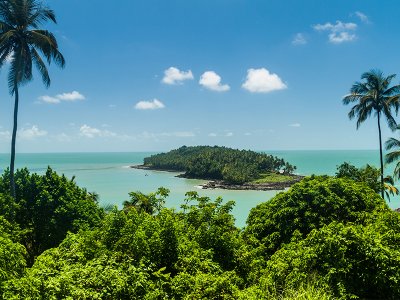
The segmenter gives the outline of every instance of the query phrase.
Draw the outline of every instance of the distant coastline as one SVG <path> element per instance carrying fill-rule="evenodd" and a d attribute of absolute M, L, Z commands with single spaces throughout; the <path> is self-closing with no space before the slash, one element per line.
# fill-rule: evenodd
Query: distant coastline
<path fill-rule="evenodd" d="M 283 190 L 290 187 L 294 184 L 302 180 L 306 176 L 296 175 L 292 175 L 290 180 L 275 182 L 252 183 L 234 184 L 225 182 L 222 180 L 216 180 L 208 178 L 202 178 L 187 176 L 184 172 L 170 169 L 156 168 L 148 166 L 141 164 L 143 165 L 131 165 L 130 168 L 138 169 L 142 170 L 159 171 L 175 173 L 181 173 L 175 176 L 175 177 L 191 179 L 199 179 L 208 181 L 204 184 L 198 186 L 204 189 L 214 189 L 237 190 L 247 190 L 264 191 L 279 190 Z"/>

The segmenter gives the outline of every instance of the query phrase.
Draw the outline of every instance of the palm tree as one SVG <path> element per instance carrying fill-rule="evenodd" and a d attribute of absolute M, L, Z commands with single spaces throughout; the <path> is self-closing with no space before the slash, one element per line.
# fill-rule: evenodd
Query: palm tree
<path fill-rule="evenodd" d="M 380 163 L 381 171 L 381 195 L 384 199 L 384 180 L 383 157 L 382 148 L 381 125 L 381 118 L 385 117 L 390 129 L 395 130 L 397 125 L 392 113 L 393 108 L 397 114 L 400 105 L 399 101 L 400 93 L 400 85 L 389 86 L 396 75 L 394 74 L 385 77 L 381 71 L 377 70 L 372 70 L 361 75 L 362 82 L 355 82 L 350 90 L 350 94 L 343 98 L 343 103 L 345 105 L 356 102 L 348 114 L 350 119 L 357 118 L 357 129 L 373 112 L 377 118 L 379 137 Z"/>
<path fill-rule="evenodd" d="M 388 200 L 390 201 L 390 196 L 399 195 L 399 191 L 397 187 L 395 187 L 394 182 L 394 180 L 392 176 L 386 176 L 384 179 L 384 186 L 385 194 Z"/>
<path fill-rule="evenodd" d="M 156 192 L 146 195 L 141 192 L 129 192 L 130 200 L 123 202 L 124 210 L 129 210 L 134 207 L 138 212 L 142 211 L 152 215 L 158 213 L 164 208 L 165 202 L 165 198 L 168 197 L 170 191 L 164 187 L 160 187 Z"/>
<path fill-rule="evenodd" d="M 37 0 L 0 0 L 0 66 L 9 61 L 8 83 L 10 94 L 15 96 L 13 127 L 11 147 L 10 176 L 10 183 L 11 195 L 15 198 L 14 164 L 15 160 L 15 148 L 19 100 L 19 87 L 32 79 L 32 65 L 34 64 L 39 72 L 46 87 L 50 86 L 50 79 L 45 61 L 49 64 L 53 61 L 60 67 L 64 67 L 65 62 L 64 58 L 58 49 L 58 45 L 56 39 L 53 34 L 46 30 L 39 29 L 44 22 L 49 21 L 56 23 L 56 20 L 54 12 Z"/>
<path fill-rule="evenodd" d="M 396 161 L 397 161 L 396 167 L 395 167 L 393 175 L 395 179 L 400 179 L 400 140 L 397 139 L 392 137 L 387 140 L 385 144 L 386 150 L 390 150 L 395 149 L 394 151 L 390 152 L 385 155 L 385 162 L 388 164 L 392 163 Z M 397 129 L 400 130 L 400 126 L 398 126 Z"/>

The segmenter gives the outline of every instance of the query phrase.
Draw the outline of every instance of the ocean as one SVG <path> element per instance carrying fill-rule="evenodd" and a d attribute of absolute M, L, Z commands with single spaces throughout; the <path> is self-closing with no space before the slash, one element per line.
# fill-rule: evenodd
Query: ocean
<path fill-rule="evenodd" d="M 132 191 L 140 191 L 144 193 L 154 192 L 161 186 L 167 188 L 171 191 L 166 203 L 167 207 L 179 209 L 185 197 L 186 191 L 196 191 L 202 196 L 207 196 L 214 199 L 220 195 L 225 201 L 234 200 L 236 204 L 233 210 L 233 214 L 236 220 L 236 226 L 244 227 L 250 209 L 263 202 L 267 201 L 281 191 L 240 191 L 218 190 L 203 190 L 197 187 L 205 181 L 199 180 L 177 178 L 175 173 L 134 169 L 128 166 L 142 163 L 144 157 L 154 154 L 150 152 L 135 152 L 131 153 L 38 153 L 32 154 L 16 153 L 16 168 L 26 167 L 33 172 L 43 174 L 49 166 L 54 170 L 69 177 L 75 176 L 75 180 L 81 187 L 85 187 L 90 192 L 96 192 L 99 196 L 99 202 L 101 206 L 114 205 L 121 207 L 123 201 L 128 200 L 128 193 Z M 379 150 L 351 150 L 297 151 L 265 151 L 263 152 L 281 157 L 297 167 L 296 173 L 303 175 L 321 174 L 334 175 L 337 166 L 346 161 L 359 167 L 367 164 L 379 166 Z M 9 165 L 9 154 L 0 154 L 0 173 Z M 389 206 L 393 208 L 400 207 L 399 196 L 389 201 Z M 385 172 L 391 175 L 394 166 L 389 166 Z"/>

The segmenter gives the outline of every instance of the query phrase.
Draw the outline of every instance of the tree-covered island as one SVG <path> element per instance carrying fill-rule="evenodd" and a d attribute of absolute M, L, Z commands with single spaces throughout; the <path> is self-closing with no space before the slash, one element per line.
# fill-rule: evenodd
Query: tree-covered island
<path fill-rule="evenodd" d="M 273 190 L 286 188 L 299 181 L 303 177 L 292 174 L 297 168 L 283 159 L 266 154 L 247 150 L 241 150 L 218 146 L 183 146 L 179 148 L 165 153 L 156 154 L 145 158 L 143 165 L 131 166 L 135 168 L 154 170 L 160 170 L 176 172 L 182 172 L 178 177 L 197 179 L 211 180 L 202 187 L 204 188 L 246 189 L 263 190 Z"/>

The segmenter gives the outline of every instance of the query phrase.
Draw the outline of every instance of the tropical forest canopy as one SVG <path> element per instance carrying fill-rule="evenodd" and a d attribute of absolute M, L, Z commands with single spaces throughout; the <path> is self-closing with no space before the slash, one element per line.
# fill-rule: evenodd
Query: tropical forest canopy
<path fill-rule="evenodd" d="M 236 228 L 232 212 L 234 202 L 200 196 L 195 192 L 188 192 L 184 203 L 179 210 L 165 208 L 164 202 L 170 191 L 162 187 L 150 195 L 132 191 L 121 209 L 116 208 L 102 209 L 97 203 L 96 196 L 77 186 L 73 180 L 57 174 L 50 169 L 43 175 L 32 174 L 25 169 L 16 171 L 16 198 L 10 197 L 8 190 L 10 175 L 7 171 L 0 178 L 0 299 L 313 299 L 400 299 L 400 215 L 390 209 L 378 193 L 369 187 L 369 183 L 348 178 L 363 172 L 346 164 L 339 167 L 337 177 L 314 176 L 303 179 L 289 190 L 252 209 L 244 229 Z"/>
<path fill-rule="evenodd" d="M 191 178 L 210 179 L 223 180 L 229 183 L 243 183 L 258 179 L 265 173 L 283 171 L 287 174 L 291 174 L 296 168 L 282 159 L 268 154 L 255 152 L 248 150 L 240 150 L 216 146 L 196 146 L 190 147 L 184 146 L 166 153 L 153 155 L 144 159 L 144 165 L 153 169 L 180 171 L 185 172 L 184 176 Z"/>

